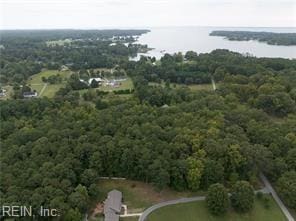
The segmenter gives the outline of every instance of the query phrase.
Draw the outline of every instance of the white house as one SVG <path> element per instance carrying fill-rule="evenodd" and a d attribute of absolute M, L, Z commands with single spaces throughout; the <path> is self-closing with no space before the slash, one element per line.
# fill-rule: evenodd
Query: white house
<path fill-rule="evenodd" d="M 99 77 L 97 78 L 91 78 L 88 80 L 88 84 L 92 84 L 90 83 L 94 80 L 98 82 L 99 83 L 101 83 L 105 81 L 101 78 Z"/>

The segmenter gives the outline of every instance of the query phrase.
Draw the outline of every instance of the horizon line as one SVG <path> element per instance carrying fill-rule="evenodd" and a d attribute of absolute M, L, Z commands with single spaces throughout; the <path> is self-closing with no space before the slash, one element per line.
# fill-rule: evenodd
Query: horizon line
<path fill-rule="evenodd" d="M 179 26 L 181 25 L 171 26 L 167 26 L 163 25 L 165 26 L 112 26 L 92 27 L 76 27 L 78 28 L 72 27 L 58 27 L 38 28 L 4 28 L 0 27 L 1 32 L 2 31 L 11 30 L 11 31 L 16 30 L 14 31 L 21 30 L 49 30 L 94 30 L 113 29 L 123 29 L 121 30 L 130 29 L 140 29 L 159 28 L 179 28 L 190 27 L 195 28 L 193 27 L 198 27 L 203 28 L 201 27 L 216 28 L 284 28 L 289 28 L 296 29 L 296 26 L 224 26 L 216 25 L 218 26 L 208 25 L 185 25 Z"/>

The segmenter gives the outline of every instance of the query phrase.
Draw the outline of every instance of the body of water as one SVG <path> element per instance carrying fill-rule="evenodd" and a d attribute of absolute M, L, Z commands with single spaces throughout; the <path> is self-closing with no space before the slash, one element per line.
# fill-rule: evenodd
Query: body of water
<path fill-rule="evenodd" d="M 165 27 L 163 28 L 148 28 L 152 31 L 143 35 L 138 39 L 137 43 L 145 44 L 154 49 L 144 54 L 138 54 L 138 57 L 134 58 L 136 61 L 141 55 L 154 56 L 159 59 L 165 53 L 173 53 L 180 52 L 184 53 L 191 50 L 200 53 L 205 53 L 210 52 L 216 49 L 226 49 L 244 54 L 248 53 L 257 57 L 273 57 L 292 58 L 296 58 L 296 46 L 288 46 L 268 45 L 267 43 L 255 41 L 229 41 L 223 37 L 211 36 L 208 35 L 214 30 L 246 31 L 252 31 L 283 32 L 296 33 L 296 28 L 239 28 L 217 27 Z"/>

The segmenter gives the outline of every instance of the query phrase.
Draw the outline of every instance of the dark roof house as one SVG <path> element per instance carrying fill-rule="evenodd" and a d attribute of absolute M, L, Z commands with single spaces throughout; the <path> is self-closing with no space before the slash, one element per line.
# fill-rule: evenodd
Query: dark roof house
<path fill-rule="evenodd" d="M 39 94 L 35 91 L 31 92 L 25 92 L 23 93 L 23 97 L 26 98 L 37 97 L 38 95 Z"/>
<path fill-rule="evenodd" d="M 121 212 L 122 202 L 122 194 L 120 191 L 116 190 L 109 191 L 107 199 L 105 200 L 104 207 L 104 214 L 105 218 L 104 221 L 119 221 L 119 213 Z"/>

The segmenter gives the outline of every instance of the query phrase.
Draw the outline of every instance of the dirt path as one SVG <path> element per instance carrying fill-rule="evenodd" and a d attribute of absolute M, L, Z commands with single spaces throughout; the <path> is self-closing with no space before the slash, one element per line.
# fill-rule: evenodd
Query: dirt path
<path fill-rule="evenodd" d="M 216 85 L 213 77 L 212 76 L 211 80 L 214 92 L 215 90 L 216 92 L 217 87 L 216 89 Z"/>
<path fill-rule="evenodd" d="M 39 96 L 40 98 L 46 88 L 47 87 L 47 83 L 45 83 L 41 91 L 40 92 Z"/>

